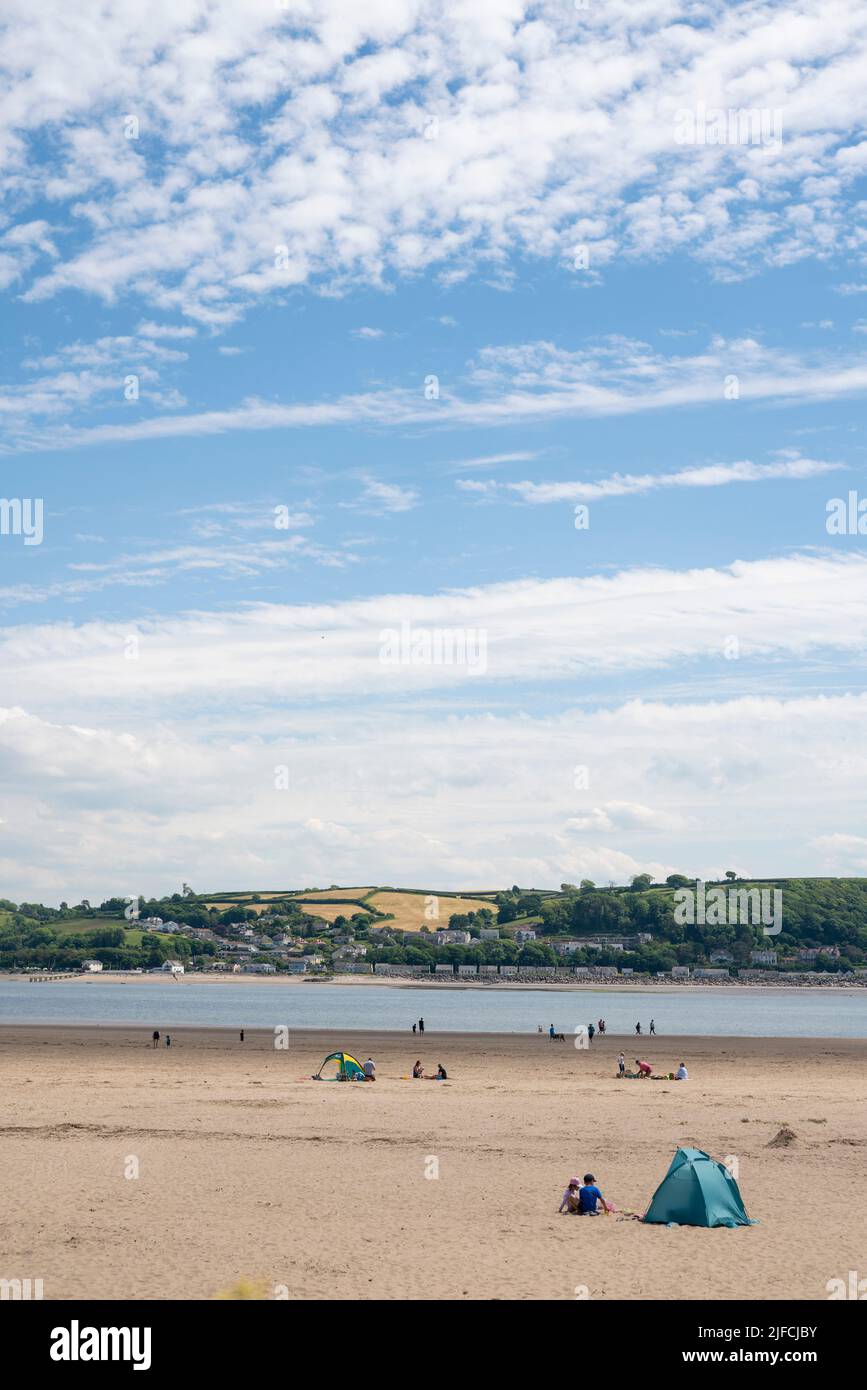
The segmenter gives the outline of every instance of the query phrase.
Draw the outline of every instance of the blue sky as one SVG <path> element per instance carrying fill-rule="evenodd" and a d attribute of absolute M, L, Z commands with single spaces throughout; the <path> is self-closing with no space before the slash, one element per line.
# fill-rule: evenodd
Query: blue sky
<path fill-rule="evenodd" d="M 0 123 L 6 158 L 0 245 L 2 497 L 44 502 L 42 543 L 0 534 L 0 895 L 54 900 L 140 892 L 375 881 L 455 887 L 627 880 L 635 872 L 863 873 L 867 859 L 863 811 L 864 538 L 827 533 L 827 502 L 863 489 L 867 309 L 863 222 L 867 103 L 857 77 L 867 20 L 846 4 L 831 27 L 817 5 L 590 4 L 587 10 L 509 0 L 431 8 L 392 0 L 347 15 L 340 5 L 252 4 L 241 26 L 230 5 L 33 13 L 12 4 L 0 60 L 11 94 Z M 383 663 L 382 633 L 401 627 L 485 635 L 484 666 Z M 680 111 L 779 112 L 778 143 L 678 146 L 671 134 Z"/>

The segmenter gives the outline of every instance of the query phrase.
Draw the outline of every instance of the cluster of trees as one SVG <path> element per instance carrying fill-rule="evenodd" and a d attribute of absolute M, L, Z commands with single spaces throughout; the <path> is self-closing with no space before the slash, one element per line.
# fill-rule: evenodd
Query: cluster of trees
<path fill-rule="evenodd" d="M 594 886 L 563 885 L 561 895 L 544 898 L 540 906 L 538 932 L 551 936 L 633 935 L 650 932 L 654 950 L 661 948 L 675 955 L 677 964 L 703 964 L 713 950 L 730 950 L 736 964 L 747 964 L 750 952 L 758 947 L 771 948 L 782 956 L 806 947 L 839 946 L 842 955 L 839 962 L 829 958 L 817 962 L 815 969 L 846 969 L 863 962 L 867 953 L 867 879 L 791 879 L 761 882 L 738 881 L 738 889 L 780 890 L 782 897 L 782 932 L 772 937 L 765 935 L 761 923 L 683 923 L 676 920 L 676 889 L 694 886 L 694 880 L 673 874 L 665 885 L 634 884 L 628 889 L 599 890 Z M 730 870 L 721 886 L 728 890 L 736 878 Z"/>
<path fill-rule="evenodd" d="M 135 938 L 119 926 L 79 932 L 62 931 L 50 926 L 31 921 L 0 924 L 0 969 L 5 969 L 37 966 L 46 969 L 76 969 L 86 959 L 99 959 L 107 969 L 128 969 L 157 967 L 170 958 L 187 962 L 194 956 L 212 954 L 215 950 L 213 943 L 195 941 L 183 936 L 171 935 L 141 934 L 141 945 L 135 944 Z"/>
<path fill-rule="evenodd" d="M 684 875 L 672 874 L 664 884 L 653 884 L 648 875 L 638 875 L 628 888 L 600 888 L 589 880 L 562 885 L 559 893 L 536 893 L 515 887 L 496 896 L 497 915 L 489 908 L 449 916 L 449 927 L 468 930 L 475 939 L 470 945 L 437 947 L 424 929 L 407 944 L 371 944 L 366 959 L 375 963 L 412 963 L 556 965 L 564 959 L 553 950 L 553 941 L 577 937 L 633 937 L 648 932 L 653 940 L 632 951 L 594 950 L 573 952 L 565 963 L 615 965 L 645 972 L 671 969 L 673 965 L 708 965 L 711 951 L 729 950 L 735 966 L 747 965 L 756 947 L 773 948 L 781 956 L 796 956 L 799 947 L 839 946 L 840 959 L 820 956 L 809 968 L 832 971 L 853 969 L 867 961 L 867 879 L 791 879 L 756 883 L 737 881 L 739 888 L 779 889 L 782 893 L 782 931 L 774 936 L 764 935 L 761 923 L 689 924 L 677 921 L 675 893 L 695 883 Z M 128 899 L 112 897 L 96 907 L 87 902 L 55 908 L 0 899 L 0 969 L 27 965 L 47 968 L 76 968 L 86 957 L 100 959 L 107 968 L 156 967 L 169 957 L 191 963 L 216 953 L 215 942 L 185 936 L 136 932 L 136 919 L 122 920 Z M 255 923 L 260 933 L 274 937 L 284 932 L 303 938 L 321 935 L 323 927 L 310 908 L 289 900 L 269 902 L 267 926 L 251 907 L 209 907 L 186 888 L 184 893 L 139 902 L 139 915 L 208 928 L 218 937 L 226 937 L 238 924 Z M 477 937 L 484 926 L 526 922 L 531 919 L 540 939 L 520 945 L 510 939 L 480 942 Z M 385 914 L 349 907 L 332 925 L 370 943 L 370 926 L 385 921 Z M 728 870 L 721 886 L 733 884 L 737 875 Z"/>
<path fill-rule="evenodd" d="M 469 930 L 472 935 L 477 935 L 481 929 L 489 927 L 495 924 L 495 915 L 493 910 L 489 908 L 484 908 L 466 913 L 454 913 L 449 917 L 448 928 L 454 930 Z"/>

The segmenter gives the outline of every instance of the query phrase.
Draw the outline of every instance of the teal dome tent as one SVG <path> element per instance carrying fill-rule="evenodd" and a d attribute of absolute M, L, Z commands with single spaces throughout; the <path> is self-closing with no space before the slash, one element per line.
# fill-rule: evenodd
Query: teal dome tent
<path fill-rule="evenodd" d="M 737 1183 L 725 1166 L 702 1151 L 690 1148 L 679 1148 L 676 1153 L 665 1177 L 654 1194 L 644 1218 L 647 1223 L 671 1223 L 704 1227 L 754 1225 L 747 1215 Z"/>

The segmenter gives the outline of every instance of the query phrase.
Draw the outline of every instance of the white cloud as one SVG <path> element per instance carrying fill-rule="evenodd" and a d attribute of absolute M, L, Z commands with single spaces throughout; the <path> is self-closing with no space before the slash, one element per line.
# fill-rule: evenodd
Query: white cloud
<path fill-rule="evenodd" d="M 727 384 L 736 377 L 740 402 L 817 401 L 848 397 L 867 388 L 867 361 L 861 355 L 797 354 L 747 338 L 730 340 L 714 337 L 705 350 L 689 356 L 664 356 L 642 342 L 613 337 L 570 351 L 549 342 L 491 346 L 479 353 L 466 378 L 453 389 L 443 381 L 439 400 L 425 400 L 422 381 L 415 390 L 397 387 L 290 405 L 250 399 L 235 407 L 183 415 L 161 415 L 92 426 L 75 426 L 64 421 L 37 427 L 21 422 L 6 451 L 90 446 L 273 429 L 303 429 L 330 426 L 481 428 L 559 419 L 616 417 L 683 407 L 706 407 L 724 403 Z M 53 383 L 38 382 L 0 394 L 0 411 L 7 410 L 11 417 L 43 414 L 53 402 Z M 112 353 L 121 358 L 114 339 L 91 345 L 76 345 L 66 353 Z M 149 360 L 164 361 L 173 350 L 148 344 Z M 114 388 L 120 377 L 108 376 L 98 389 Z M 493 461 L 507 461 L 511 454 L 492 455 Z M 482 457 L 461 466 L 482 466 Z M 86 379 L 80 388 L 86 400 Z"/>
<path fill-rule="evenodd" d="M 401 513 L 411 510 L 418 504 L 419 496 L 417 490 L 395 484 L 390 484 L 371 478 L 366 478 L 362 499 L 358 504 L 362 509 L 378 513 Z"/>
<path fill-rule="evenodd" d="M 854 870 L 864 870 L 867 866 L 867 838 L 852 833 L 835 832 L 817 837 L 812 841 L 811 847 L 818 850 L 822 856 L 823 864 L 835 873 L 850 873 Z"/>
<path fill-rule="evenodd" d="M 477 707 L 444 719 L 442 707 L 353 701 L 344 708 L 308 699 L 287 717 L 265 674 L 249 700 L 232 699 L 218 717 L 179 718 L 175 698 L 167 688 L 151 716 L 143 717 L 131 671 L 125 712 L 119 719 L 108 698 L 98 718 L 56 719 L 14 707 L 0 712 L 0 767 L 7 790 L 0 836 L 0 863 L 6 896 L 71 901 L 122 892 L 163 892 L 184 880 L 198 888 L 296 886 L 309 881 L 428 883 L 447 888 L 518 882 L 549 887 L 584 877 L 625 882 L 636 872 L 718 874 L 735 863 L 747 872 L 800 874 L 855 861 L 864 854 L 864 837 L 840 836 L 839 825 L 860 825 L 867 758 L 861 750 L 867 695 L 778 700 L 764 696 L 669 703 L 638 701 L 545 714 L 501 713 Z M 589 789 L 576 790 L 574 772 L 579 763 L 589 772 Z M 178 632 L 176 662 L 195 661 Z M 287 790 L 274 786 L 277 767 L 288 768 Z"/>
<path fill-rule="evenodd" d="M 597 5 L 581 11 L 561 0 L 475 0 L 425 8 L 411 0 L 373 0 L 348 18 L 345 0 L 249 0 L 241 15 L 232 0 L 134 8 L 117 0 L 76 6 L 8 0 L 4 15 L 17 40 L 6 47 L 0 134 L 5 190 L 25 215 L 0 273 L 19 277 L 33 302 L 74 287 L 112 302 L 134 291 L 163 313 L 179 311 L 208 326 L 230 323 L 255 299 L 314 281 L 334 293 L 359 282 L 376 287 L 431 267 L 456 284 L 482 261 L 489 280 L 508 286 L 510 252 L 563 262 L 580 286 L 614 255 L 643 258 L 692 252 L 723 277 L 857 248 L 845 198 L 863 163 L 867 97 L 862 83 L 867 26 L 856 0 L 838 0 L 830 25 L 824 0 L 710 8 L 679 0 Z M 676 113 L 699 105 L 782 111 L 783 148 L 747 145 L 683 146 L 675 142 Z M 589 269 L 571 273 L 576 245 L 589 247 Z M 64 254 L 58 257 L 50 234 L 63 226 Z M 39 142 L 46 129 L 53 134 L 50 159 Z"/>
<path fill-rule="evenodd" d="M 238 610 L 142 619 L 135 623 L 90 622 L 74 628 L 64 623 L 0 629 L 0 656 L 7 699 L 31 708 L 61 712 L 80 699 L 89 708 L 97 690 L 99 709 L 133 696 L 139 707 L 167 698 L 215 705 L 266 689 L 279 700 L 450 691 L 485 699 L 515 682 L 596 681 L 653 671 L 688 677 L 696 687 L 748 676 L 751 659 L 761 684 L 778 663 L 799 659 L 862 660 L 867 642 L 867 559 L 858 552 L 841 555 L 793 556 L 681 571 L 661 568 L 628 569 L 615 574 L 545 580 L 527 579 L 432 594 L 392 594 L 328 604 L 250 604 Z M 383 633 L 406 622 L 421 629 L 455 629 L 486 634 L 487 665 L 383 663 Z M 163 565 L 221 565 L 220 548 L 202 555 L 195 546 L 151 551 L 142 578 Z M 278 564 L 305 545 L 300 536 L 287 539 L 285 552 L 269 543 L 228 553 L 225 564 Z M 140 659 L 128 662 L 123 655 L 130 630 L 139 636 Z M 726 659 L 731 637 L 736 637 L 740 662 Z M 85 573 L 105 574 L 100 566 Z"/>
<path fill-rule="evenodd" d="M 547 503 L 563 501 L 590 501 L 612 497 L 646 493 L 653 490 L 680 487 L 707 488 L 745 482 L 811 478 L 842 468 L 842 464 L 798 457 L 765 464 L 757 464 L 747 460 L 729 464 L 706 464 L 660 474 L 618 474 L 593 482 L 555 482 L 537 483 L 526 481 L 504 484 L 527 503 Z M 464 488 L 470 489 L 473 484 L 467 483 Z"/>

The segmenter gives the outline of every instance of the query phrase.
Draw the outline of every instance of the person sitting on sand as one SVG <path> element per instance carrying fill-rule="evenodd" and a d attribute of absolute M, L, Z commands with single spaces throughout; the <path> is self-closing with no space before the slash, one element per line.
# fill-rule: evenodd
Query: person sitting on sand
<path fill-rule="evenodd" d="M 562 1198 L 558 1213 L 575 1214 L 580 1214 L 580 1183 L 578 1177 L 571 1177 Z"/>
<path fill-rule="evenodd" d="M 605 1212 L 609 1212 L 609 1207 L 596 1184 L 595 1177 L 591 1174 L 584 1174 L 584 1185 L 579 1188 L 579 1203 L 581 1215 L 598 1215 L 597 1203 L 600 1203 L 602 1208 Z"/>
<path fill-rule="evenodd" d="M 650 1077 L 652 1074 L 652 1067 L 647 1061 L 643 1061 L 636 1059 L 636 1065 L 639 1077 Z"/>
<path fill-rule="evenodd" d="M 440 1062 L 437 1069 L 436 1079 L 440 1080 L 444 1080 L 448 1079 L 446 1070 Z"/>
<path fill-rule="evenodd" d="M 688 1072 L 684 1062 L 681 1061 L 675 1076 L 675 1080 L 688 1080 Z"/>
<path fill-rule="evenodd" d="M 364 1075 L 366 1081 L 372 1082 L 376 1082 L 376 1070 L 375 1063 L 369 1056 L 363 1066 Z"/>
<path fill-rule="evenodd" d="M 420 1060 L 417 1060 L 412 1069 L 412 1075 L 413 1079 L 422 1079 L 424 1076 L 423 1068 Z"/>

